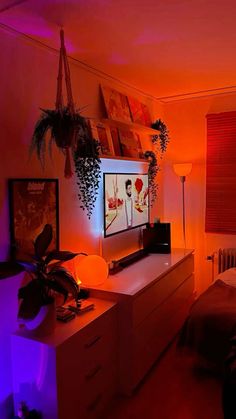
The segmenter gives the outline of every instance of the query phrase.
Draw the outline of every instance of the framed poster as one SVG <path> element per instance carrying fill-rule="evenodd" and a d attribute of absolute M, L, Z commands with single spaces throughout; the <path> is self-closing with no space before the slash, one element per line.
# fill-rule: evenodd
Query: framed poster
<path fill-rule="evenodd" d="M 114 156 L 114 151 L 112 139 L 111 134 L 109 127 L 105 124 L 97 120 L 89 120 L 89 121 L 92 137 L 100 142 L 100 153 L 101 155 Z"/>
<path fill-rule="evenodd" d="M 34 254 L 34 242 L 39 233 L 43 230 L 45 224 L 51 224 L 53 229 L 53 238 L 48 250 L 59 249 L 59 231 L 58 208 L 58 179 L 31 179 L 25 178 L 23 179 L 9 179 L 8 183 L 9 189 L 10 223 L 11 251 L 13 258 L 20 260 L 29 260 Z"/>
<path fill-rule="evenodd" d="M 138 100 L 132 97 L 128 97 L 129 107 L 130 105 L 130 110 L 133 122 L 139 124 L 146 126 L 151 127 L 152 120 L 151 117 L 148 107 L 144 104 L 142 103 Z"/>
<path fill-rule="evenodd" d="M 131 130 L 119 129 L 120 143 L 121 145 L 122 155 L 126 157 L 137 158 L 143 158 L 143 153 L 142 151 L 140 138 L 139 134 Z"/>
<path fill-rule="evenodd" d="M 113 145 L 115 156 L 122 156 L 121 147 L 119 137 L 119 132 L 117 127 L 115 127 L 111 126 L 110 129 Z"/>
<path fill-rule="evenodd" d="M 132 122 L 130 112 L 127 96 L 107 86 L 101 86 L 101 89 L 107 114 L 108 118 L 125 122 Z"/>

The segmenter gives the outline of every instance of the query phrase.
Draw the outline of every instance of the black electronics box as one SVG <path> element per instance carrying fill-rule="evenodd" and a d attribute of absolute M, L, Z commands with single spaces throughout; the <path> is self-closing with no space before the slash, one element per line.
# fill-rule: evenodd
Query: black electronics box
<path fill-rule="evenodd" d="M 170 223 L 155 223 L 152 228 L 148 223 L 146 229 L 143 230 L 143 245 L 144 249 L 151 253 L 171 253 L 171 234 Z"/>

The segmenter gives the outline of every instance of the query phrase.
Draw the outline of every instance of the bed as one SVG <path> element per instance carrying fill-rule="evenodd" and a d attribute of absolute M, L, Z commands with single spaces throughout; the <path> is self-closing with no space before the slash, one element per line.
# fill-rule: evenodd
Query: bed
<path fill-rule="evenodd" d="M 183 349 L 187 354 L 195 355 L 197 360 L 205 367 L 209 369 L 220 370 L 222 371 L 225 366 L 225 360 L 231 349 L 231 338 L 236 335 L 236 268 L 234 267 L 226 270 L 218 275 L 214 282 L 194 303 L 191 308 L 188 316 L 180 333 L 178 347 Z"/>

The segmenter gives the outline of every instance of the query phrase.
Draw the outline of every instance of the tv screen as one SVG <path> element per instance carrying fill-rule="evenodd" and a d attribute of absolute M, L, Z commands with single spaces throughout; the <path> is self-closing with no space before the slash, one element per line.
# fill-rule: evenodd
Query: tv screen
<path fill-rule="evenodd" d="M 149 222 L 149 204 L 148 181 L 148 174 L 132 173 L 104 173 L 104 236 L 107 237 L 114 234 L 144 225 Z"/>

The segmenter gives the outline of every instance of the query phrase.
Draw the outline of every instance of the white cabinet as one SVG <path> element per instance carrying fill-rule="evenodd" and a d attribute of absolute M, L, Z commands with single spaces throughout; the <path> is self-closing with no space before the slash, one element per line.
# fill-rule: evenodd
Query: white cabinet
<path fill-rule="evenodd" d="M 90 290 L 92 300 L 95 304 L 95 310 L 84 313 L 68 323 L 58 323 L 53 334 L 40 339 L 30 338 L 24 333 L 20 332 L 12 336 L 12 365 L 15 408 L 24 399 L 30 407 L 41 411 L 44 419 L 98 419 L 117 391 L 130 395 L 157 359 L 174 337 L 183 323 L 193 299 L 194 285 L 194 252 L 173 248 L 171 254 L 152 254 L 137 262 L 115 275 L 109 277 L 104 284 Z"/>
<path fill-rule="evenodd" d="M 58 323 L 54 333 L 50 336 L 39 339 L 35 338 L 30 338 L 22 332 L 12 336 L 12 355 L 15 407 L 24 399 L 31 408 L 35 408 L 41 411 L 44 419 L 68 419 L 97 418 L 107 406 L 117 390 L 118 376 L 117 372 L 118 344 L 117 317 L 117 305 L 111 302 L 93 299 L 96 309 L 80 315 L 68 323 Z"/>
<path fill-rule="evenodd" d="M 119 375 L 120 391 L 126 394 L 130 394 L 177 333 L 186 317 L 190 306 L 193 302 L 194 282 L 194 259 L 193 252 L 179 249 L 173 249 L 171 254 L 152 254 L 126 268 L 119 273 L 110 277 L 103 285 L 91 290 L 92 294 L 104 298 L 112 298 L 119 302 L 119 318 L 120 350 Z"/>

